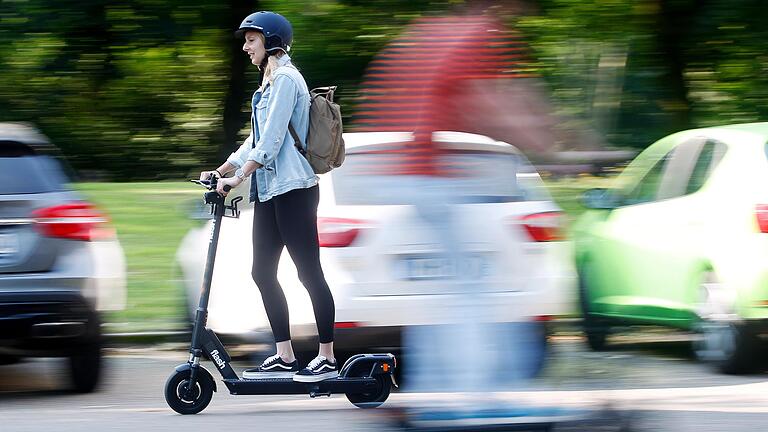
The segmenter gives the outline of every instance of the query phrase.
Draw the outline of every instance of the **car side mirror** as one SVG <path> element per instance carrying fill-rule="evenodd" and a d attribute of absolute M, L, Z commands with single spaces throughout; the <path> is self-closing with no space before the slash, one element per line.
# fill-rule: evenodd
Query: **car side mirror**
<path fill-rule="evenodd" d="M 620 200 L 618 195 L 610 189 L 602 188 L 594 188 L 586 191 L 582 194 L 581 202 L 584 207 L 592 209 L 614 209 L 620 205 Z"/>

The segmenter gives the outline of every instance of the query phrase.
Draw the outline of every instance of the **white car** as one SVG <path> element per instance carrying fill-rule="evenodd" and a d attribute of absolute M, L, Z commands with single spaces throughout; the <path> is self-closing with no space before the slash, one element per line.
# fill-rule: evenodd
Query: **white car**
<path fill-rule="evenodd" d="M 379 147 L 413 140 L 412 133 L 384 132 L 345 133 L 346 159 L 343 166 L 321 177 L 318 222 L 322 266 L 336 303 L 336 346 L 338 350 L 398 348 L 403 326 L 440 322 L 459 289 L 433 229 L 416 213 L 414 206 L 397 202 L 397 195 L 388 191 L 401 177 L 360 174 L 378 155 L 370 153 Z M 469 174 L 453 180 L 459 193 L 476 198 L 467 204 L 453 204 L 452 211 L 459 215 L 466 264 L 462 267 L 492 300 L 486 315 L 494 323 L 541 319 L 575 311 L 575 276 L 570 257 L 570 244 L 559 237 L 563 215 L 547 193 L 536 171 L 515 147 L 483 136 L 456 132 L 437 132 L 432 137 L 451 152 L 446 156 L 473 167 Z M 257 286 L 251 278 L 252 248 L 251 244 L 252 206 L 243 205 L 240 219 L 225 219 L 222 225 L 210 297 L 208 326 L 220 334 L 262 336 L 269 341 L 271 333 Z M 286 250 L 279 263 L 278 278 L 288 300 L 293 343 L 317 340 L 311 301 Z M 186 283 L 191 317 L 198 303 L 211 223 L 190 231 L 176 254 Z M 247 194 L 247 183 L 229 194 Z"/>

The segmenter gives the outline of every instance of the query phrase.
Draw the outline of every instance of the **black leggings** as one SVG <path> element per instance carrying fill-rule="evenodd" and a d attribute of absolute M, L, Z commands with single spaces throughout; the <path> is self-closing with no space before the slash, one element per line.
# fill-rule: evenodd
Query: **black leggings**
<path fill-rule="evenodd" d="M 276 342 L 290 341 L 289 312 L 285 297 L 277 278 L 278 263 L 284 246 L 286 247 L 298 271 L 299 279 L 308 291 L 312 302 L 320 343 L 332 343 L 335 317 L 335 307 L 333 297 L 324 277 L 319 258 L 319 249 L 317 227 L 317 209 L 319 201 L 319 189 L 317 185 L 310 188 L 293 190 L 275 197 L 265 202 L 254 201 L 253 242 L 253 259 L 252 276 L 261 293 L 264 305 Z"/>

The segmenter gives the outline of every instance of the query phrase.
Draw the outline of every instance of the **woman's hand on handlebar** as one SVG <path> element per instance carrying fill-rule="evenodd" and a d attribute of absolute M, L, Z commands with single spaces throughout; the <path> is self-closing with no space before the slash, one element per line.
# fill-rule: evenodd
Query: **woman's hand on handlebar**
<path fill-rule="evenodd" d="M 218 171 L 212 170 L 214 171 L 201 171 L 199 180 L 201 181 L 205 181 L 210 180 L 212 176 L 216 176 L 218 178 L 219 176 L 217 172 Z"/>
<path fill-rule="evenodd" d="M 217 191 L 220 195 L 225 196 L 228 194 L 229 190 L 225 190 L 225 186 L 229 186 L 232 190 L 243 182 L 243 180 L 236 176 L 235 177 L 223 178 L 219 179 L 217 185 Z M 215 171 L 214 174 L 215 176 Z"/>

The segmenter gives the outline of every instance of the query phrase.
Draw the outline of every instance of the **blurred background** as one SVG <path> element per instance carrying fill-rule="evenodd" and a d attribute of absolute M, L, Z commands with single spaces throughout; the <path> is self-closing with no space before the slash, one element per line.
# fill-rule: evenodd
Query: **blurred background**
<path fill-rule="evenodd" d="M 312 87 L 334 82 L 341 88 L 337 95 L 347 119 L 355 118 L 366 67 L 377 54 L 419 17 L 488 13 L 499 20 L 520 39 L 519 57 L 527 59 L 526 72 L 542 78 L 541 94 L 559 117 L 554 126 L 572 138 L 573 130 L 584 130 L 587 136 L 559 143 L 563 149 L 581 148 L 584 139 L 611 146 L 640 149 L 668 133 L 698 126 L 760 120 L 765 114 L 764 4 L 756 0 L 716 1 L 659 0 L 637 1 L 334 1 L 235 1 L 226 3 L 201 1 L 146 1 L 124 2 L 94 1 L 6 1 L 2 7 L 2 119 L 33 122 L 56 143 L 82 177 L 116 181 L 176 179 L 219 160 L 247 135 L 248 99 L 258 80 L 258 71 L 248 65 L 231 31 L 250 10 L 278 10 L 293 22 L 296 38 L 292 55 Z"/>
<path fill-rule="evenodd" d="M 756 185 L 765 173 L 765 129 L 747 128 L 741 132 L 684 135 L 641 155 L 656 140 L 683 130 L 766 120 L 768 112 L 768 7 L 763 0 L 407 0 L 226 1 L 194 0 L 15 0 L 0 2 L 0 203 L 0 365 L 0 417 L 12 419 L 11 430 L 36 430 L 25 404 L 47 404 L 52 413 L 81 409 L 68 426 L 77 431 L 87 420 L 127 429 L 134 421 L 119 405 L 173 428 L 173 418 L 157 395 L 177 357 L 183 362 L 191 312 L 196 305 L 210 221 L 200 202 L 201 190 L 184 181 L 220 164 L 249 135 L 250 97 L 261 79 L 232 34 L 245 16 L 256 10 L 274 10 L 292 21 L 294 34 L 291 56 L 311 87 L 337 85 L 347 136 L 348 159 L 342 168 L 323 176 L 320 227 L 323 263 L 339 307 L 337 330 L 341 355 L 366 349 L 404 353 L 402 333 L 407 327 L 457 323 L 441 317 L 456 306 L 445 298 L 459 272 L 490 295 L 478 303 L 499 344 L 487 350 L 500 374 L 513 383 L 500 398 L 547 406 L 558 400 L 593 409 L 615 401 L 622 419 L 632 417 L 649 430 L 744 430 L 765 421 L 762 327 L 744 333 L 741 320 L 765 321 L 768 302 L 764 239 L 718 228 L 743 224 L 745 233 L 766 235 L 765 194 Z M 434 231 L 404 202 L 392 202 L 390 190 L 407 187 L 378 173 L 362 179 L 358 173 L 382 162 L 402 166 L 394 159 L 371 159 L 370 152 L 404 154 L 426 144 L 448 149 L 442 162 L 472 168 L 443 185 L 466 199 L 450 205 L 463 237 L 458 257 L 448 258 Z M 211 325 L 237 346 L 245 367 L 271 352 L 269 334 L 257 290 L 246 271 L 249 254 L 220 257 L 211 306 Z M 281 425 L 290 411 L 311 425 L 319 416 L 342 430 L 360 430 L 380 422 L 328 402 L 329 411 L 313 417 L 311 402 L 288 397 L 263 414 L 267 424 Z M 308 299 L 285 255 L 279 276 L 287 290 L 297 342 L 316 343 Z M 666 218 L 710 201 L 701 214 L 718 207 L 745 208 L 741 217 L 713 220 L 688 236 L 672 237 Z M 667 298 L 642 277 L 662 265 L 632 257 L 663 256 L 667 274 L 685 274 L 668 291 L 710 292 Z M 220 409 L 244 425 L 260 401 L 218 397 Z M 42 299 L 58 307 L 56 314 L 40 310 L 41 297 L 16 299 L 20 285 L 43 293 L 63 287 L 82 296 Z M 228 250 L 250 232 L 249 206 L 240 221 L 226 220 L 221 247 Z M 621 207 L 691 196 L 695 200 L 620 219 Z M 642 221 L 635 237 L 656 238 L 655 246 L 604 234 L 630 230 Z M 755 139 L 755 153 L 730 158 L 729 147 Z M 693 253 L 718 248 L 743 259 L 746 271 L 715 253 Z M 727 340 L 715 348 L 690 346 L 700 336 Z M 68 399 L 58 391 L 73 385 L 76 390 L 105 392 Z M 614 273 L 651 285 L 612 286 Z M 68 357 L 67 369 L 27 357 Z M 686 184 L 677 195 L 665 188 L 664 175 Z M 701 304 L 728 309 L 716 319 L 699 311 Z M 598 249 L 616 256 L 634 246 L 621 262 L 599 257 Z M 128 390 L 125 403 L 110 393 L 116 383 Z M 711 295 L 714 285 L 747 295 Z M 65 350 L 70 339 L 91 354 Z M 685 159 L 700 163 L 659 165 L 658 161 Z M 517 371 L 504 371 L 504 360 L 512 358 Z M 71 324 L 48 326 L 41 316 Z M 673 154 L 691 138 L 701 140 Z M 111 365 L 104 376 L 94 364 Z M 28 281 L 47 273 L 44 284 Z M 381 303 L 382 293 L 400 298 Z M 86 207 L 66 207 L 76 198 Z M 733 279 L 723 273 L 752 275 Z M 727 298 L 712 306 L 710 298 Z"/>

